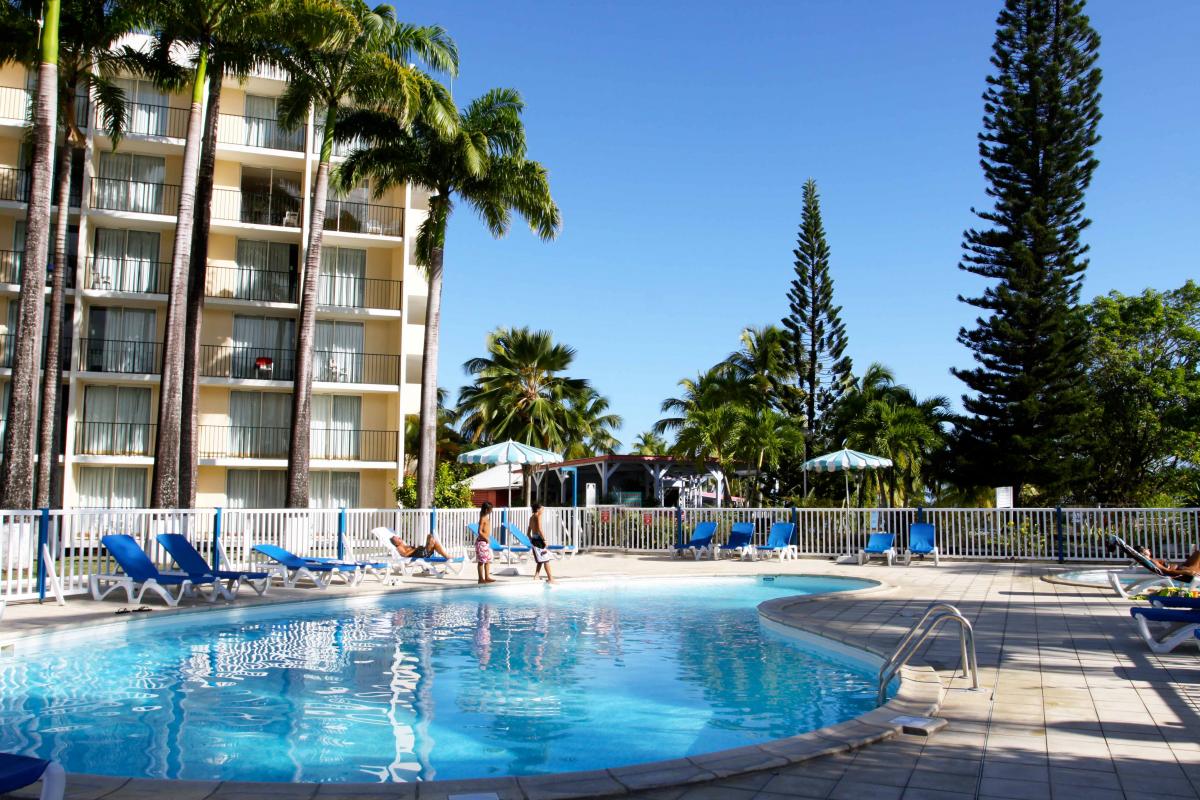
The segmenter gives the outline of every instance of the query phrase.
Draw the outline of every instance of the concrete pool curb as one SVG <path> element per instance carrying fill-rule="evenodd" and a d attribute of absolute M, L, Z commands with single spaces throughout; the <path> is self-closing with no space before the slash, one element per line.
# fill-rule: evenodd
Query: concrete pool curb
<path fill-rule="evenodd" d="M 176 800 L 250 800 L 254 798 L 367 800 L 371 798 L 413 798 L 421 800 L 449 800 L 459 794 L 495 796 L 501 800 L 571 800 L 579 798 L 619 796 L 635 792 L 669 789 L 790 766 L 824 756 L 858 749 L 901 734 L 900 716 L 932 716 L 938 712 L 945 690 L 935 670 L 928 666 L 903 668 L 895 695 L 885 705 L 850 720 L 792 737 L 694 756 L 607 769 L 520 777 L 466 779 L 402 784 L 356 783 L 263 783 L 236 781 L 183 781 L 70 774 L 68 796 L 74 800 L 147 800 L 166 796 Z M 779 598 L 758 605 L 760 617 L 777 627 L 844 646 L 848 656 L 880 661 L 886 657 L 849 631 L 818 633 L 805 625 L 804 609 L 812 604 L 891 594 L 897 588 L 876 579 L 874 586 L 837 592 Z M 252 607 L 349 598 L 327 596 L 308 598 L 288 598 L 277 603 L 261 602 Z M 467 589 L 475 584 L 408 587 L 408 591 Z M 356 596 L 370 598 L 397 592 L 380 586 L 382 590 Z M 55 625 L 50 637 L 81 625 Z M 38 797 L 32 788 L 14 793 L 13 797 Z M 636 580 L 679 575 L 627 576 Z M 570 582 L 596 580 L 582 576 Z M 808 575 L 825 579 L 829 575 Z"/>

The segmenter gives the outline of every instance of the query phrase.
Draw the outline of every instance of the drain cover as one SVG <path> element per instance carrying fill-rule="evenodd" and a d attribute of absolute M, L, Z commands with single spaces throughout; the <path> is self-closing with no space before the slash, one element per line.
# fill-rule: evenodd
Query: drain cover
<path fill-rule="evenodd" d="M 911 735 L 929 736 L 947 726 L 948 722 L 944 719 L 910 716 L 899 716 L 892 719 L 891 723 L 901 725 L 903 733 Z"/>

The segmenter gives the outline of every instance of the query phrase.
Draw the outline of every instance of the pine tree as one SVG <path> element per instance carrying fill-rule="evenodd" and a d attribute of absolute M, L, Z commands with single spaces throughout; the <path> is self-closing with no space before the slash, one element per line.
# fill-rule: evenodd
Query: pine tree
<path fill-rule="evenodd" d="M 825 237 L 816 182 L 810 178 L 803 187 L 803 209 L 794 262 L 796 275 L 788 294 L 790 314 L 781 321 L 787 333 L 786 357 L 799 382 L 794 397 L 785 398 L 784 405 L 795 416 L 803 415 L 808 452 L 823 445 L 829 413 L 853 383 L 851 359 L 844 354 L 847 342 L 844 325 L 840 319 L 840 306 L 833 305 L 833 283 L 829 271 L 830 251 Z"/>
<path fill-rule="evenodd" d="M 977 367 L 953 371 L 973 393 L 962 398 L 967 415 L 960 433 L 961 460 L 968 465 L 966 479 L 982 485 L 1012 485 L 1018 497 L 1027 501 L 1035 487 L 1045 500 L 1060 499 L 1082 470 L 1077 458 L 1080 420 L 1087 403 L 1083 373 L 1086 339 L 1077 300 L 1087 262 L 1080 234 L 1091 222 L 1083 216 L 1085 192 L 1097 164 L 1092 151 L 1098 140 L 1100 70 L 1096 66 L 1099 39 L 1083 12 L 1084 0 L 1007 0 L 998 18 L 992 60 L 995 72 L 987 78 L 983 132 L 978 136 L 981 162 L 994 208 L 975 212 L 987 227 L 965 231 L 961 269 L 992 281 L 980 297 L 958 299 L 986 312 L 973 330 L 961 329 L 957 339 L 972 351 Z"/>

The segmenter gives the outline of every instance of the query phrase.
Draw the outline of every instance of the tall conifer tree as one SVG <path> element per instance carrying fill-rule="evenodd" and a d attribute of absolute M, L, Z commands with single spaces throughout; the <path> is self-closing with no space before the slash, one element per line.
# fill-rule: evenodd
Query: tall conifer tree
<path fill-rule="evenodd" d="M 781 321 L 787 333 L 786 356 L 797 378 L 798 391 L 792 397 L 784 398 L 784 405 L 791 414 L 805 416 L 806 446 L 810 451 L 825 444 L 827 415 L 853 383 L 851 359 L 845 355 L 847 340 L 844 325 L 840 319 L 841 307 L 833 305 L 833 283 L 829 272 L 830 250 L 825 237 L 816 182 L 810 178 L 803 187 L 803 209 L 794 262 L 796 274 L 788 294 L 790 314 Z"/>
<path fill-rule="evenodd" d="M 974 212 L 986 226 L 965 231 L 961 269 L 993 281 L 978 298 L 958 298 L 984 312 L 972 330 L 960 329 L 958 340 L 972 350 L 977 367 L 954 371 L 972 393 L 962 398 L 967 415 L 960 435 L 961 457 L 971 474 L 963 476 L 980 485 L 1013 485 L 1018 498 L 1027 502 L 1034 486 L 1049 500 L 1060 499 L 1081 470 L 1076 454 L 1081 413 L 1086 407 L 1083 368 L 1086 341 L 1078 305 L 1080 286 L 1087 262 L 1080 234 L 1091 222 L 1083 216 L 1085 193 L 1097 163 L 1092 151 L 1098 140 L 1100 70 L 1096 66 L 1099 38 L 1084 13 L 1084 0 L 1007 0 L 998 18 L 992 59 L 994 73 L 987 78 L 983 131 L 979 136 L 980 159 L 994 208 Z"/>

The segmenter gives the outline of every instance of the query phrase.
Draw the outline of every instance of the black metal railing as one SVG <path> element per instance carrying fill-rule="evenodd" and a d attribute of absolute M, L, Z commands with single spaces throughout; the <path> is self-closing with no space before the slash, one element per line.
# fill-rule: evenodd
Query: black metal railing
<path fill-rule="evenodd" d="M 282 192 L 259 192 L 230 189 L 214 189 L 211 208 L 214 219 L 280 227 L 299 228 L 301 219 L 301 199 Z"/>
<path fill-rule="evenodd" d="M 92 178 L 92 206 L 97 209 L 127 212 L 166 215 L 176 215 L 178 210 L 180 186 L 176 185 L 111 178 Z"/>
<path fill-rule="evenodd" d="M 221 113 L 218 127 L 218 143 L 299 152 L 303 152 L 306 131 L 304 126 L 290 130 L 285 128 L 275 119 Z"/>
<path fill-rule="evenodd" d="M 375 279 L 367 279 L 323 274 L 319 276 L 318 291 L 318 303 L 327 306 L 397 310 L 401 310 L 402 290 L 402 281 Z"/>
<path fill-rule="evenodd" d="M 23 120 L 27 122 L 31 120 L 31 94 L 27 89 L 14 87 L 2 86 L 0 90 L 0 118 Z M 75 104 L 76 125 L 81 129 L 89 128 L 90 110 L 90 101 L 85 97 L 77 97 Z"/>
<path fill-rule="evenodd" d="M 295 378 L 295 350 L 245 346 L 203 345 L 201 349 L 200 374 L 206 377 L 291 381 Z M 323 382 L 399 385 L 400 355 L 355 353 L 318 350 L 314 352 L 313 380 Z"/>
<path fill-rule="evenodd" d="M 21 280 L 24 257 L 24 251 L 10 251 L 0 250 L 0 283 L 11 284 L 19 284 Z M 75 271 L 70 266 L 75 260 L 75 254 L 68 253 L 69 265 L 64 277 L 66 288 L 74 288 L 75 280 Z M 51 282 L 55 266 L 52 253 L 48 267 L 47 286 Z"/>
<path fill-rule="evenodd" d="M 199 426 L 199 457 L 204 458 L 245 458 L 278 459 L 287 458 L 290 442 L 290 427 L 208 426 Z M 353 460 L 395 462 L 398 454 L 398 433 L 394 431 L 329 429 L 318 425 L 311 428 L 310 459 Z"/>
<path fill-rule="evenodd" d="M 12 368 L 15 351 L 16 333 L 11 332 L 0 335 L 0 368 Z M 70 361 L 71 339 L 67 336 L 61 336 L 59 348 L 60 360 L 60 369 L 69 370 Z M 43 334 L 40 352 L 40 365 L 43 370 L 46 366 L 46 338 Z"/>
<path fill-rule="evenodd" d="M 397 237 L 403 234 L 403 208 L 345 200 L 329 199 L 326 204 L 324 230 L 348 233 L 359 233 Z"/>
<path fill-rule="evenodd" d="M 264 302 L 297 303 L 297 276 L 295 272 L 289 272 L 255 269 L 219 267 L 209 267 L 206 271 L 206 296 L 214 298 L 228 298 Z"/>
<path fill-rule="evenodd" d="M 149 423 L 130 423 L 81 421 L 76 423 L 76 433 L 75 452 L 88 455 L 141 456 L 153 455 L 156 435 L 156 425 Z"/>
<path fill-rule="evenodd" d="M 31 175 L 29 170 L 6 167 L 0 167 L 0 200 L 28 203 L 31 186 Z M 73 207 L 80 207 L 82 194 L 81 183 L 76 185 L 76 178 L 72 178 L 72 185 L 69 190 L 69 205 Z M 52 202 L 56 202 L 56 197 L 52 197 Z M 56 190 L 55 186 L 52 191 Z"/>
<path fill-rule="evenodd" d="M 331 155 L 334 157 L 345 157 L 351 154 L 355 150 L 363 146 L 363 144 L 359 139 L 346 142 L 334 141 Z M 314 137 L 312 151 L 314 155 L 320 155 L 322 143 L 324 138 L 325 125 L 321 123 L 314 125 Z"/>
<path fill-rule="evenodd" d="M 126 120 L 124 134 L 129 135 L 164 137 L 181 139 L 186 138 L 190 112 L 190 108 L 176 108 L 164 105 L 136 103 L 126 103 Z"/>
<path fill-rule="evenodd" d="M 165 294 L 169 287 L 171 262 L 149 261 L 124 257 L 92 256 L 87 260 L 85 280 L 87 289 L 133 293 L 146 293 Z"/>
<path fill-rule="evenodd" d="M 83 371 L 132 374 L 157 374 L 161 373 L 162 357 L 162 343 L 156 342 L 86 338 L 80 340 L 80 360 L 79 369 Z"/>

